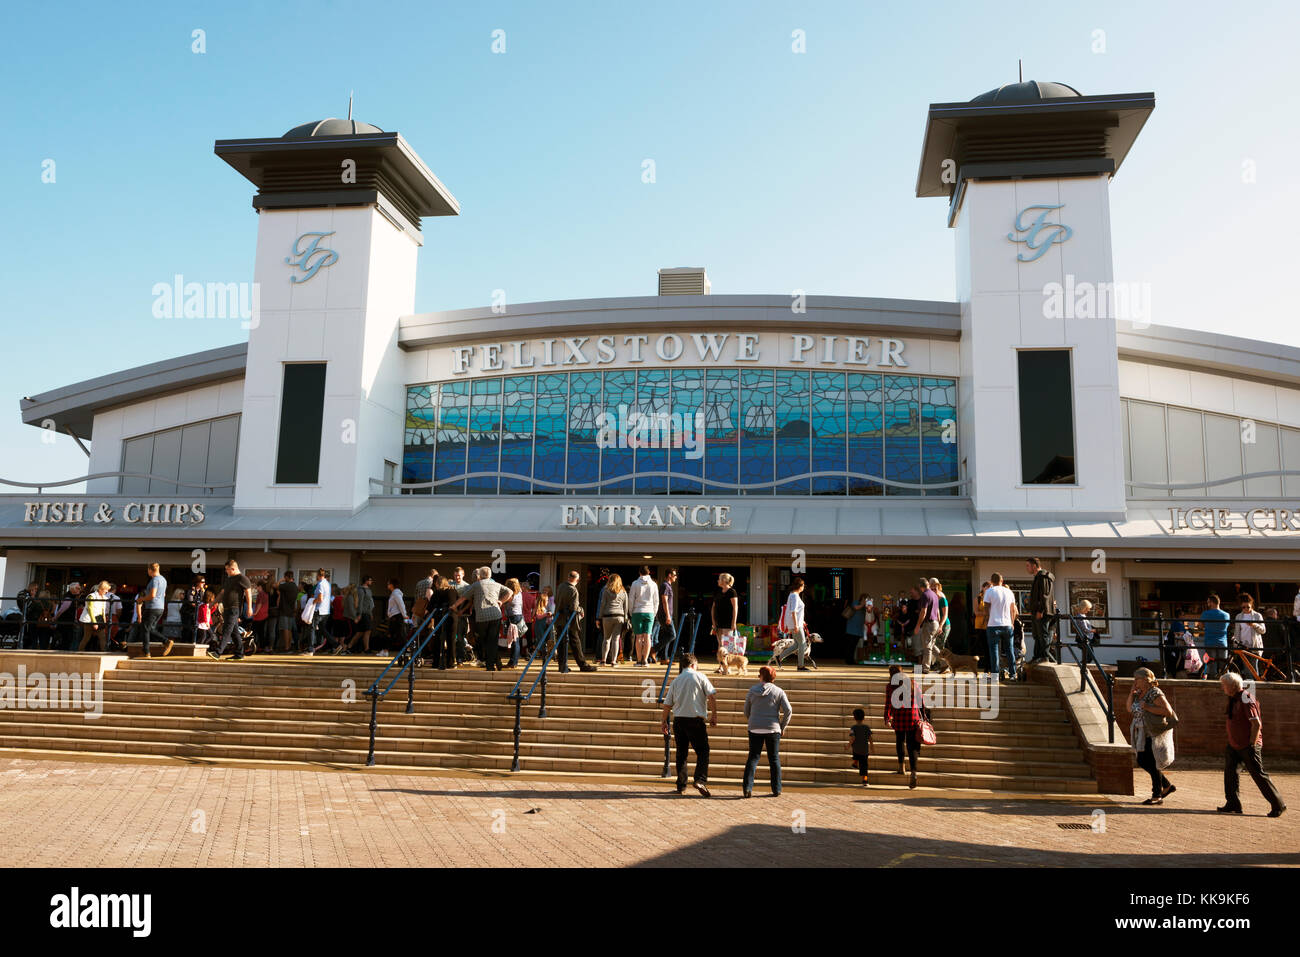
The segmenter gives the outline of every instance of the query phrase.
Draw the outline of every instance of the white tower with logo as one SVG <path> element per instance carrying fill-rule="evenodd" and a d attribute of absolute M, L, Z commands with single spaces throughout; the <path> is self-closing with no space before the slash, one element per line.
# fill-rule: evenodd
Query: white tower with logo
<path fill-rule="evenodd" d="M 457 215 L 459 205 L 400 136 L 357 121 L 330 119 L 297 127 L 280 138 L 218 141 L 214 151 L 259 188 L 252 204 L 260 216 L 254 274 L 260 308 L 250 323 L 235 510 L 295 508 L 354 512 L 370 495 L 370 479 L 385 477 L 385 463 L 401 464 L 405 412 L 405 377 L 396 343 L 399 316 L 413 312 L 421 216 Z"/>
<path fill-rule="evenodd" d="M 978 518 L 1061 517 L 1064 521 L 1122 519 L 1125 509 L 1115 321 L 1110 301 L 1113 285 L 1108 186 L 1154 105 L 1152 94 L 1086 97 L 1064 84 L 1024 82 L 993 90 L 965 103 L 931 104 L 916 195 L 949 197 L 948 223 L 957 234 L 957 291 L 962 310 L 961 378 L 958 416 L 964 477 Z M 1040 395 L 1034 394 L 1035 370 L 1058 367 L 1061 371 Z M 1029 459 L 1044 449 L 1057 451 L 1042 463 Z"/>

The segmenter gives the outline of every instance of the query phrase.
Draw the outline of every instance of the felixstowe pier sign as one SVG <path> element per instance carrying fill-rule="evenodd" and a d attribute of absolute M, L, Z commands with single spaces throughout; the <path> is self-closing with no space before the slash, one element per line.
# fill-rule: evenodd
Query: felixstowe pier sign
<path fill-rule="evenodd" d="M 906 344 L 902 339 L 859 336 L 759 333 L 703 333 L 687 334 L 638 334 L 565 337 L 488 343 L 449 347 L 450 371 L 453 375 L 559 368 L 567 369 L 609 365 L 703 365 L 742 363 L 778 365 L 811 363 L 849 368 L 907 368 L 904 356 Z"/>

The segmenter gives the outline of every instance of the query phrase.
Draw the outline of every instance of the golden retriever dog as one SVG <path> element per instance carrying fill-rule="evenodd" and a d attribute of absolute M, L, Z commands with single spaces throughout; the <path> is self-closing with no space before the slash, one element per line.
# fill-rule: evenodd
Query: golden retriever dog
<path fill-rule="evenodd" d="M 736 668 L 739 675 L 748 675 L 748 661 L 745 655 L 737 653 L 727 653 L 720 648 L 718 654 L 719 667 L 714 673 L 724 675 L 732 674 L 732 667 Z"/>
<path fill-rule="evenodd" d="M 968 670 L 978 676 L 980 672 L 978 656 L 962 655 L 955 654 L 950 650 L 946 648 L 940 654 L 940 658 L 947 664 L 947 668 L 954 673 L 963 670 Z"/>

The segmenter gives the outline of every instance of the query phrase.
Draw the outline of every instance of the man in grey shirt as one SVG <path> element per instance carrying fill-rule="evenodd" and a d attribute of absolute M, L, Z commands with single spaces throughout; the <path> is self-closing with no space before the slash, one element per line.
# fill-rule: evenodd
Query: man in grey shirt
<path fill-rule="evenodd" d="M 716 690 L 707 677 L 697 670 L 697 660 L 694 654 L 687 653 L 683 656 L 679 674 L 669 687 L 664 700 L 661 725 L 662 734 L 668 735 L 670 715 L 676 750 L 676 788 L 678 795 L 685 792 L 688 749 L 693 748 L 696 754 L 696 766 L 693 784 L 697 791 L 706 798 L 710 796 L 707 781 L 710 750 L 705 715 L 707 710 L 708 726 L 717 727 Z"/>
<path fill-rule="evenodd" d="M 473 608 L 474 624 L 478 655 L 487 671 L 500 670 L 498 639 L 502 618 L 501 604 L 503 597 L 509 597 L 502 585 L 491 579 L 491 569 L 485 566 L 476 569 L 476 582 L 469 587 L 452 608 L 464 613 L 469 608 Z"/>
<path fill-rule="evenodd" d="M 786 692 L 774 684 L 774 669 L 765 665 L 759 669 L 761 682 L 748 690 L 744 706 L 744 712 L 748 720 L 749 751 L 743 777 L 743 793 L 745 798 L 751 797 L 754 778 L 759 757 L 765 746 L 768 756 L 771 789 L 774 796 L 781 795 L 781 773 L 779 757 L 779 741 L 792 716 L 792 711 Z"/>

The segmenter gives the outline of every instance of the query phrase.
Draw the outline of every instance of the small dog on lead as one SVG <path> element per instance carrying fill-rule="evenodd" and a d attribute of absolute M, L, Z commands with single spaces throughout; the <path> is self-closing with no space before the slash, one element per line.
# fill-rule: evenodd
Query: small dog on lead
<path fill-rule="evenodd" d="M 940 658 L 946 663 L 949 671 L 955 673 L 961 670 L 968 670 L 978 676 L 980 672 L 979 664 L 980 658 L 976 656 L 955 654 L 950 650 L 946 648 L 940 652 Z"/>

